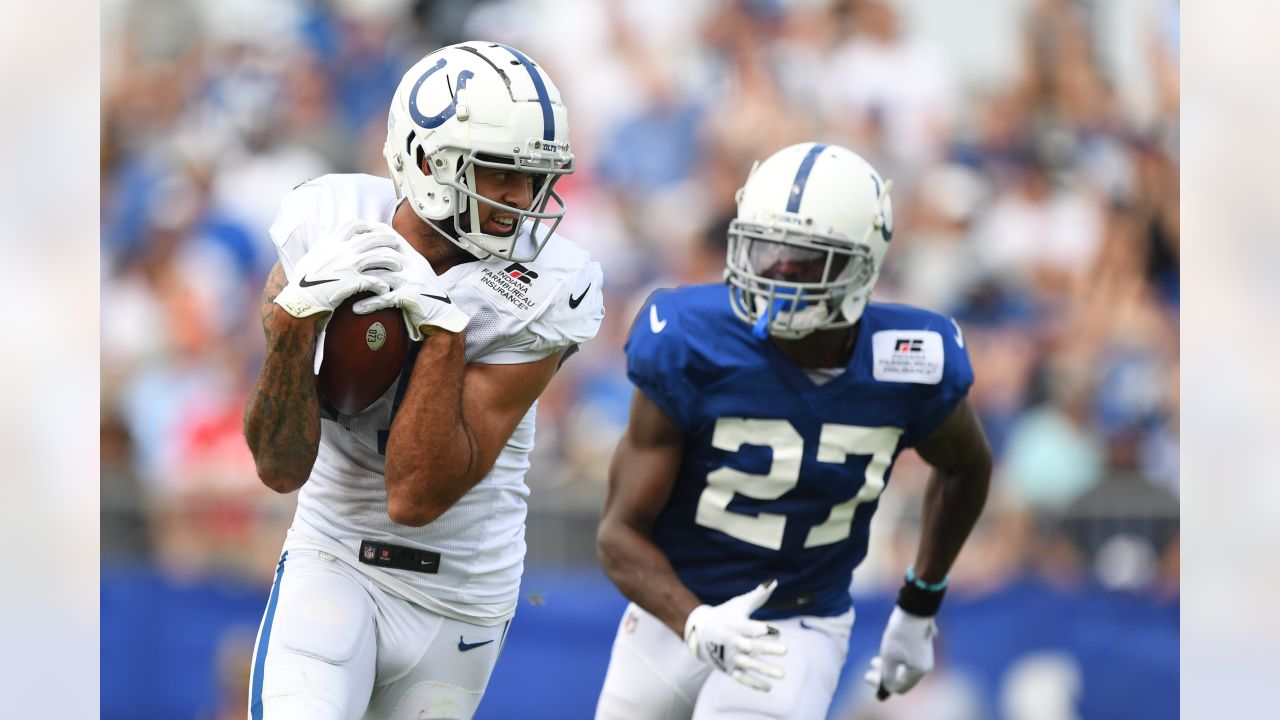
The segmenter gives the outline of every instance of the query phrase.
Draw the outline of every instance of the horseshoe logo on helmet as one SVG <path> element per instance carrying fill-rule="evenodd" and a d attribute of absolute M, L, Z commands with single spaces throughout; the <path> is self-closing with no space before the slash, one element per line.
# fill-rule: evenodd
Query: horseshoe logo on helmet
<path fill-rule="evenodd" d="M 452 100 L 443 110 L 436 114 L 428 116 L 422 113 L 419 109 L 417 100 L 420 89 L 431 76 L 445 66 L 447 62 L 446 58 L 442 58 L 421 77 L 417 80 L 413 87 L 408 100 L 408 109 L 414 123 L 427 129 L 436 128 L 455 115 L 457 108 L 457 94 L 466 87 L 467 81 L 475 74 L 469 70 L 464 70 L 459 73 L 457 79 L 457 87 Z"/>

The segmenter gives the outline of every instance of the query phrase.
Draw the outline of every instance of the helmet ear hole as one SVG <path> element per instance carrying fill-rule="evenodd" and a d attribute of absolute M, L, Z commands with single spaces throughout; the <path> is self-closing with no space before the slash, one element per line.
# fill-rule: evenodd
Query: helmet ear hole
<path fill-rule="evenodd" d="M 475 177 L 475 166 L 466 162 L 461 154 L 457 160 L 454 175 L 460 187 L 473 192 L 478 192 Z M 467 212 L 472 209 L 472 204 L 466 192 L 456 192 L 457 203 L 456 212 L 460 213 Z M 478 228 L 473 227 L 472 232 L 478 232 Z M 470 222 L 477 222 L 478 217 Z M 475 211 L 479 209 L 477 204 Z"/>

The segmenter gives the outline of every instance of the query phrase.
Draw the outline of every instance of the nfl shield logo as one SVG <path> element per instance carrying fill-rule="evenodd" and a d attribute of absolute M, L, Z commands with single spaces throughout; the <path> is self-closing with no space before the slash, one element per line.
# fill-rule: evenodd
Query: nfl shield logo
<path fill-rule="evenodd" d="M 375 553 L 375 549 L 370 546 L 366 546 L 363 550 L 363 555 L 365 559 L 370 560 L 374 559 Z"/>

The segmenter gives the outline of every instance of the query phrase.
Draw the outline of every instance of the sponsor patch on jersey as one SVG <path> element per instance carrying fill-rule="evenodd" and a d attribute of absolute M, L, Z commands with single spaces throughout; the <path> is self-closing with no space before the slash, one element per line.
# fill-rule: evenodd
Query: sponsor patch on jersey
<path fill-rule="evenodd" d="M 509 263 L 503 266 L 482 267 L 479 277 L 479 284 L 506 301 L 518 311 L 532 310 L 542 298 L 537 281 L 539 273 L 520 263 Z"/>
<path fill-rule="evenodd" d="M 923 384 L 937 384 L 942 380 L 945 356 L 941 335 L 937 332 L 924 330 L 885 330 L 874 333 L 872 338 L 873 348 L 873 378 L 885 382 L 905 382 Z"/>

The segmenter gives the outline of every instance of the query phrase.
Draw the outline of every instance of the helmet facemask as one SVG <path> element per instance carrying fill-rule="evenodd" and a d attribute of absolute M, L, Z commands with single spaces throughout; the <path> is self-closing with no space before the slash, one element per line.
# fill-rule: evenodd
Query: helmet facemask
<path fill-rule="evenodd" d="M 554 189 L 560 178 L 574 172 L 574 156 L 566 149 L 553 149 L 553 144 L 531 139 L 526 145 L 531 152 L 501 154 L 453 145 L 439 147 L 429 154 L 415 146 L 413 156 L 426 157 L 430 176 L 415 167 L 405 168 L 406 182 L 421 188 L 416 196 L 439 200 L 423 207 L 412 204 L 418 215 L 434 229 L 480 257 L 495 256 L 514 262 L 534 261 L 565 215 L 565 201 Z M 533 175 L 534 192 L 530 207 L 521 209 L 478 194 L 475 167 L 507 170 Z M 516 217 L 512 232 L 506 235 L 489 234 L 480 229 L 480 203 Z M 518 247 L 516 241 L 527 221 L 532 245 Z"/>

